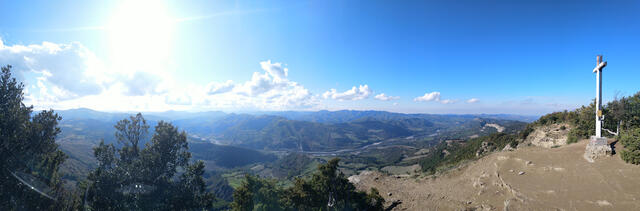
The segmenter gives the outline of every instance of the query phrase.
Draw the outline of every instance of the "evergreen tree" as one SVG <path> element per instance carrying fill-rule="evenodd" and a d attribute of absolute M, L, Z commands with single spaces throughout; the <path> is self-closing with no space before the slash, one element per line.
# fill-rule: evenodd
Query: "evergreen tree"
<path fill-rule="evenodd" d="M 311 180 L 298 179 L 294 182 L 294 186 L 286 189 L 282 189 L 276 186 L 274 181 L 265 180 L 252 176 L 246 176 L 246 180 L 242 184 L 234 193 L 234 200 L 232 204 L 232 209 L 240 211 L 249 210 L 383 210 L 384 200 L 376 189 L 372 189 L 368 194 L 364 192 L 356 190 L 355 186 L 346 179 L 345 175 L 338 170 L 339 159 L 335 158 L 326 163 L 318 166 L 318 171 L 312 175 Z"/>
<path fill-rule="evenodd" d="M 51 110 L 38 113 L 32 117 L 33 107 L 24 105 L 23 84 L 17 82 L 15 78 L 11 77 L 11 66 L 1 67 L 0 80 L 0 210 L 31 210 L 64 209 L 63 200 L 56 200 L 65 194 L 58 170 L 60 165 L 65 161 L 66 155 L 58 149 L 55 138 L 60 132 L 58 124 L 61 118 Z"/>
<path fill-rule="evenodd" d="M 574 143 L 582 139 L 589 138 L 590 136 L 595 134 L 595 100 L 588 107 L 584 106 L 573 111 L 570 117 L 569 122 L 573 127 L 568 134 L 568 143 Z"/>
<path fill-rule="evenodd" d="M 622 145 L 623 145 L 625 149 L 621 151 L 621 158 L 629 163 L 636 164 L 640 164 L 640 128 L 634 128 L 627 130 L 623 131 L 620 136 L 620 141 Z"/>
<path fill-rule="evenodd" d="M 89 174 L 88 179 L 82 187 L 86 188 L 86 193 L 84 197 L 86 201 L 85 207 L 101 210 L 189 210 L 207 208 L 211 206 L 213 199 L 213 195 L 205 191 L 205 183 L 202 177 L 204 173 L 204 165 L 201 161 L 189 164 L 191 155 L 188 151 L 187 135 L 169 123 L 160 121 L 155 128 L 155 132 L 151 139 L 141 151 L 138 146 L 144 139 L 149 127 L 140 113 L 136 115 L 120 121 L 115 125 L 116 131 L 115 136 L 123 146 L 119 150 L 112 144 L 107 145 L 102 141 L 94 150 L 94 154 L 99 164 L 97 168 Z"/>
<path fill-rule="evenodd" d="M 271 180 L 263 179 L 250 175 L 246 175 L 242 184 L 233 194 L 234 201 L 231 204 L 232 210 L 242 211 L 259 210 L 263 211 L 271 210 L 275 211 L 284 209 L 283 205 L 280 200 L 283 195 L 283 190 L 275 185 L 275 181 Z"/>

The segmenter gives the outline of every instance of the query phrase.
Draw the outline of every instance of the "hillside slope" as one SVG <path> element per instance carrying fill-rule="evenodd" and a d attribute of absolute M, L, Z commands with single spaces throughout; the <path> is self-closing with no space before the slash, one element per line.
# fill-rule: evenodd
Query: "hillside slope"
<path fill-rule="evenodd" d="M 588 163 L 582 156 L 588 140 L 584 140 L 578 143 L 551 149 L 533 146 L 520 148 L 514 151 L 497 152 L 470 163 L 458 169 L 449 171 L 435 177 L 419 178 L 410 178 L 384 175 L 378 172 L 366 171 L 349 179 L 361 190 L 367 190 L 371 187 L 378 188 L 388 202 L 400 199 L 402 203 L 395 210 L 455 210 L 471 208 L 493 210 L 638 210 L 640 203 L 637 199 L 640 193 L 640 167 L 626 163 L 617 155 L 600 159 L 594 163 Z M 619 143 L 615 149 L 620 149 Z"/>

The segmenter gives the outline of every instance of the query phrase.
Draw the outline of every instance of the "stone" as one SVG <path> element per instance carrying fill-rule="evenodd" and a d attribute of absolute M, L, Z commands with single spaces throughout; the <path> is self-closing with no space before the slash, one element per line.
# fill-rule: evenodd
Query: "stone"
<path fill-rule="evenodd" d="M 589 143 L 586 147 L 585 152 L 583 156 L 587 161 L 593 163 L 597 159 L 603 157 L 610 156 L 612 153 L 612 149 L 607 140 L 608 139 L 604 137 L 600 137 L 592 136 Z"/>
<path fill-rule="evenodd" d="M 526 173 L 522 171 L 521 170 L 518 174 L 518 175 L 522 175 Z"/>
<path fill-rule="evenodd" d="M 495 210 L 493 206 L 484 204 L 480 205 L 479 205 L 475 207 L 472 208 L 474 209 L 467 209 L 470 210 L 487 211 Z"/>
<path fill-rule="evenodd" d="M 516 150 L 509 144 L 508 144 L 501 150 L 504 151 L 511 151 Z"/>
<path fill-rule="evenodd" d="M 442 150 L 442 152 L 444 155 L 445 158 L 447 156 L 451 153 L 447 150 L 446 149 Z"/>
<path fill-rule="evenodd" d="M 478 157 L 482 156 L 482 155 L 492 151 L 496 148 L 493 143 L 488 142 L 484 141 L 481 144 L 480 148 L 478 149 L 476 153 L 476 157 Z"/>
<path fill-rule="evenodd" d="M 389 196 L 392 196 L 392 193 L 390 192 L 389 191 L 387 195 Z"/>

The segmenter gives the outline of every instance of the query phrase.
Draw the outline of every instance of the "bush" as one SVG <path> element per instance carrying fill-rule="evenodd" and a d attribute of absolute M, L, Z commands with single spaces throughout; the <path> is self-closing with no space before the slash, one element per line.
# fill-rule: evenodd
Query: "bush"
<path fill-rule="evenodd" d="M 275 181 L 247 175 L 241 186 L 234 192 L 233 196 L 234 200 L 231 204 L 232 210 L 368 210 L 375 211 L 384 209 L 383 205 L 385 201 L 377 189 L 372 188 L 369 193 L 357 190 L 353 184 L 349 182 L 345 175 L 338 170 L 339 159 L 334 158 L 326 163 L 318 166 L 318 171 L 314 173 L 309 180 L 298 178 L 295 181 L 293 186 L 285 189 L 277 186 Z"/>
<path fill-rule="evenodd" d="M 623 150 L 621 153 L 621 157 L 625 162 L 638 165 L 639 163 L 640 165 L 640 151 L 631 151 Z"/>
<path fill-rule="evenodd" d="M 633 128 L 635 129 L 626 130 L 620 134 L 620 141 L 622 145 L 623 145 L 625 149 L 621 151 L 621 158 L 625 161 L 629 163 L 636 164 L 640 164 L 640 128 Z"/>
<path fill-rule="evenodd" d="M 578 129 L 575 128 L 570 130 L 567 136 L 567 144 L 570 144 L 575 143 L 582 138 L 581 133 Z"/>
<path fill-rule="evenodd" d="M 532 124 L 541 125 L 547 125 L 565 122 L 569 121 L 575 118 L 575 113 L 573 112 L 569 112 L 566 110 L 562 112 L 555 112 L 542 116 L 536 121 Z"/>
<path fill-rule="evenodd" d="M 595 131 L 595 119 L 593 116 L 595 112 L 595 104 L 591 103 L 588 107 L 583 106 L 570 113 L 573 113 L 569 119 L 568 117 L 568 123 L 573 126 L 568 134 L 568 138 L 567 142 L 568 144 L 575 143 L 582 139 L 589 138 L 589 136 L 594 135 Z"/>
<path fill-rule="evenodd" d="M 519 138 L 524 140 L 525 139 L 529 136 L 530 133 L 534 131 L 533 126 L 532 124 L 528 124 L 523 131 L 520 132 L 518 136 L 519 136 Z"/>

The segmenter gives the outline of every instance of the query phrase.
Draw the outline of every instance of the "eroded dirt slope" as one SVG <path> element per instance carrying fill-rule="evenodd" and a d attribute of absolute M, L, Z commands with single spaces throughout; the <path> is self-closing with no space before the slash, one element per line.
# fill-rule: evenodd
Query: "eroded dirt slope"
<path fill-rule="evenodd" d="M 549 148 L 556 146 L 566 145 L 568 140 L 567 136 L 569 131 L 571 127 L 569 124 L 553 124 L 549 125 L 540 126 L 536 127 L 533 132 L 531 132 L 525 141 L 525 144 L 531 143 L 532 145 Z"/>
<path fill-rule="evenodd" d="M 432 178 L 410 178 L 384 175 L 378 172 L 364 172 L 350 178 L 360 189 L 367 190 L 371 187 L 377 188 L 388 202 L 400 199 L 402 203 L 393 210 L 456 210 L 474 208 L 481 210 L 640 210 L 640 167 L 625 163 L 616 155 L 600 159 L 593 163 L 588 162 L 582 157 L 587 140 L 577 143 L 557 148 L 527 147 L 511 151 L 494 153 L 460 168 Z"/>

